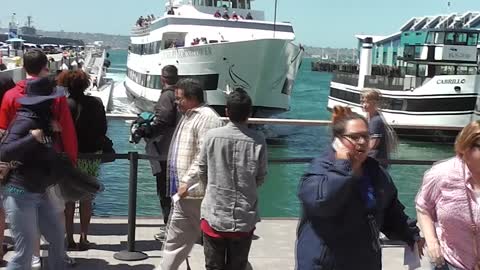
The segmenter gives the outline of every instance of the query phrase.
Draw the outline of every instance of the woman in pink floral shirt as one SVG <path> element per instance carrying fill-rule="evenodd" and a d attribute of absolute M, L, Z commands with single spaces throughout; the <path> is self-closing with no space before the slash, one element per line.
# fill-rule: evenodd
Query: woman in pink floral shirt
<path fill-rule="evenodd" d="M 428 251 L 434 269 L 476 269 L 480 269 L 480 136 L 480 121 L 475 121 L 466 126 L 458 136 L 455 145 L 456 156 L 436 164 L 424 175 L 423 184 L 416 198 L 417 217 L 425 237 Z"/>

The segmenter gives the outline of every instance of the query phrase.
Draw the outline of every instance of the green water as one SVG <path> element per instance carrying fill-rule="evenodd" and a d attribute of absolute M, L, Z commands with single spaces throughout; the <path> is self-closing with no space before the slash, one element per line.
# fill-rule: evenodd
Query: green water
<path fill-rule="evenodd" d="M 260 190 L 260 206 L 262 217 L 296 217 L 299 213 L 299 204 L 296 194 L 299 179 L 306 168 L 307 164 L 270 164 L 268 179 Z M 322 120 L 329 119 L 330 115 L 326 108 L 331 75 L 310 71 L 310 60 L 306 59 L 297 78 L 292 95 L 291 110 L 279 116 L 280 118 L 315 119 Z M 275 145 L 269 145 L 269 158 L 314 157 L 318 155 L 329 146 L 330 135 L 328 127 L 312 127 L 272 126 L 272 131 L 278 135 Z M 104 166 L 101 171 L 101 178 L 107 189 L 96 198 L 95 214 L 103 216 L 116 216 L 127 215 L 128 195 L 128 161 L 118 161 Z M 405 204 L 408 214 L 414 215 L 413 201 L 422 179 L 422 175 L 429 166 L 403 166 L 397 165 L 391 167 L 390 171 L 398 188 L 401 201 Z M 144 216 L 159 216 L 159 203 L 156 194 L 155 182 L 147 162 L 142 160 L 139 165 L 138 192 L 138 201 L 137 214 Z M 401 140 L 396 158 L 403 159 L 421 159 L 436 160 L 449 157 L 453 152 L 451 145 L 447 145 Z M 128 143 L 128 134 L 129 124 L 124 121 L 115 120 L 109 122 L 109 135 L 113 139 L 118 153 L 124 153 L 130 151 L 144 152 L 143 145 L 132 145 Z M 115 51 L 110 53 L 110 57 L 116 78 L 124 76 L 126 56 L 125 51 Z"/>

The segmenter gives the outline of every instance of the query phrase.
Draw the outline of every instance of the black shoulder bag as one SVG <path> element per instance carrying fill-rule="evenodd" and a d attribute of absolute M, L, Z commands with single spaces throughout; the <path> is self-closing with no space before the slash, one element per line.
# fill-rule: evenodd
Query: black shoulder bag
<path fill-rule="evenodd" d="M 1 156 L 0 159 L 0 183 L 2 186 L 5 185 L 8 180 L 11 171 L 19 167 L 22 163 L 18 161 L 11 161 L 7 162 L 1 161 Z M 8 135 L 9 131 L 8 128 L 1 136 L 0 143 L 0 147 L 3 145 Z"/>

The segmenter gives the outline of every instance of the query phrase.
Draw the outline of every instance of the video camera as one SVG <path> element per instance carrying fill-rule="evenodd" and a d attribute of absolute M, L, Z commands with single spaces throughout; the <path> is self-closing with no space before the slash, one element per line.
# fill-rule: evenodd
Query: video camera
<path fill-rule="evenodd" d="M 151 134 L 151 124 L 153 123 L 155 116 L 152 112 L 143 112 L 139 114 L 136 120 L 131 124 L 130 129 L 130 135 L 129 142 L 131 143 L 138 144 L 142 138 L 149 137 L 149 134 Z"/>

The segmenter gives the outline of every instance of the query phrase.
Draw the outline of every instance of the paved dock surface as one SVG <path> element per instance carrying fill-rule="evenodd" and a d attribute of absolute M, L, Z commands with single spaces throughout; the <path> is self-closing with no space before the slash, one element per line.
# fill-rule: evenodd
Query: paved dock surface
<path fill-rule="evenodd" d="M 77 263 L 70 269 L 83 270 L 97 270 L 112 269 L 121 270 L 125 269 L 142 270 L 152 270 L 158 265 L 161 259 L 161 243 L 153 239 L 153 235 L 158 232 L 160 219 L 146 218 L 137 218 L 136 239 L 136 249 L 147 253 L 149 258 L 143 261 L 131 262 L 117 261 L 113 256 L 116 252 L 126 249 L 126 245 L 128 230 L 126 218 L 99 218 L 93 217 L 89 239 L 94 244 L 90 250 L 79 252 L 70 250 L 69 255 L 75 258 Z M 256 238 L 253 242 L 249 258 L 250 265 L 247 269 L 270 270 L 294 270 L 294 249 L 297 220 L 266 219 L 259 223 L 255 232 Z M 403 265 L 404 255 L 403 248 L 393 247 L 395 248 L 384 248 L 383 255 L 383 269 L 394 270 L 409 269 Z M 204 262 L 203 247 L 196 244 L 190 256 L 191 270 L 205 269 Z M 428 269 L 428 258 L 423 258 L 421 269 Z M 7 261 L 13 256 L 14 252 L 10 251 L 4 256 Z M 187 270 L 185 264 L 179 270 Z M 74 237 L 78 242 L 78 234 Z M 10 235 L 7 229 L 6 235 Z"/>

